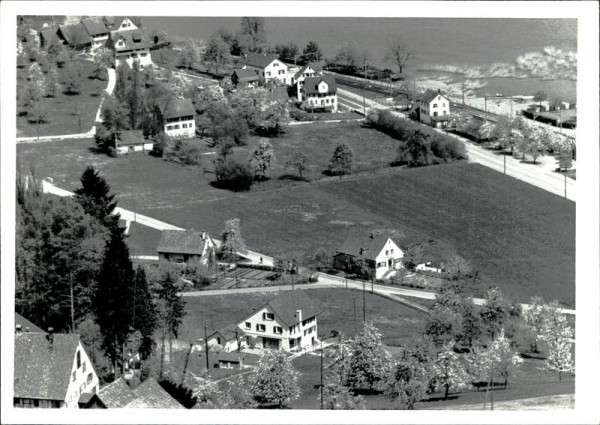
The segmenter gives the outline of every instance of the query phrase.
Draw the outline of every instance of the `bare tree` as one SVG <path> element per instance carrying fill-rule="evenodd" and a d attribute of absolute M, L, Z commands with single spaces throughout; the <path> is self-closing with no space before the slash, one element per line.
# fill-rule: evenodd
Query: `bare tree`
<path fill-rule="evenodd" d="M 404 70 L 408 63 L 416 57 L 415 52 L 407 46 L 403 39 L 399 36 L 394 39 L 388 41 L 386 46 L 386 50 L 384 58 L 384 61 L 393 63 L 399 68 L 398 73 L 402 74 Z"/>

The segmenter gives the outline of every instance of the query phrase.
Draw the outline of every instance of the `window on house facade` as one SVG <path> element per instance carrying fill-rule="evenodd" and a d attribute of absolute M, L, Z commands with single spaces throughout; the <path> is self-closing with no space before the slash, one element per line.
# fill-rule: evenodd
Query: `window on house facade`
<path fill-rule="evenodd" d="M 90 384 L 92 382 L 93 378 L 93 374 L 90 372 L 87 376 L 87 384 Z"/>
<path fill-rule="evenodd" d="M 142 58 L 143 57 L 146 57 L 147 55 L 147 53 L 141 53 Z"/>
<path fill-rule="evenodd" d="M 245 322 L 245 329 L 249 329 L 247 330 L 251 329 L 251 323 L 249 322 Z"/>
<path fill-rule="evenodd" d="M 266 76 L 269 76 L 267 77 L 271 76 L 271 72 L 266 72 Z"/>
<path fill-rule="evenodd" d="M 438 112 L 434 112 L 434 116 L 438 116 Z"/>
<path fill-rule="evenodd" d="M 263 324 L 257 324 L 256 326 L 256 330 L 259 332 L 265 332 L 266 330 L 266 326 Z"/>
<path fill-rule="evenodd" d="M 83 362 L 82 365 L 82 373 L 85 373 L 86 371 L 86 362 Z"/>
<path fill-rule="evenodd" d="M 273 327 L 273 332 L 276 334 L 282 334 L 282 327 L 276 326 Z"/>
<path fill-rule="evenodd" d="M 285 70 L 279 70 L 279 75 L 281 75 L 285 74 Z"/>
<path fill-rule="evenodd" d="M 167 125 L 167 130 L 172 130 L 173 128 L 173 126 L 171 125 Z"/>
<path fill-rule="evenodd" d="M 182 128 L 187 128 L 187 124 L 185 122 L 183 125 L 182 123 Z"/>
<path fill-rule="evenodd" d="M 273 313 L 263 313 L 263 320 L 274 320 L 275 317 Z"/>
<path fill-rule="evenodd" d="M 217 337 L 217 344 L 221 345 L 221 338 L 219 337 Z"/>
<path fill-rule="evenodd" d="M 391 256 L 392 254 L 393 256 L 394 251 L 392 248 L 390 251 Z"/>
<path fill-rule="evenodd" d="M 77 351 L 76 354 L 76 359 L 77 367 L 78 369 L 81 365 L 81 356 L 80 351 Z"/>
<path fill-rule="evenodd" d="M 180 126 L 178 125 L 174 125 L 173 128 L 174 129 L 176 130 L 180 128 Z"/>
<path fill-rule="evenodd" d="M 389 251 L 387 249 L 385 252 L 385 255 L 389 255 Z"/>
<path fill-rule="evenodd" d="M 434 103 L 433 108 L 437 108 L 437 106 L 439 105 L 435 104 Z"/>
<path fill-rule="evenodd" d="M 73 370 L 72 377 L 72 378 L 73 383 L 76 379 L 76 373 L 78 372 L 74 371 Z"/>
<path fill-rule="evenodd" d="M 445 107 L 445 103 L 442 103 L 442 107 Z"/>

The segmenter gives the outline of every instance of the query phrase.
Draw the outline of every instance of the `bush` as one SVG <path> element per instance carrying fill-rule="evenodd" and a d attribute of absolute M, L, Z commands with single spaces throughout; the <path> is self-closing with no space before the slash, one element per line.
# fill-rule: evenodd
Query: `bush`
<path fill-rule="evenodd" d="M 316 121 L 320 119 L 320 116 L 319 116 L 315 114 L 311 114 L 301 110 L 296 109 L 292 109 L 289 114 L 291 119 L 295 120 L 296 121 Z"/>
<path fill-rule="evenodd" d="M 464 144 L 460 141 L 452 138 L 439 135 L 435 135 L 432 139 L 431 144 L 432 151 L 435 156 L 443 160 L 458 160 L 468 158 Z"/>
<path fill-rule="evenodd" d="M 254 173 L 247 164 L 234 161 L 235 160 L 228 160 L 224 161 L 217 161 L 215 164 L 215 172 L 217 185 L 220 187 L 235 191 L 245 191 L 250 189 L 254 181 Z"/>

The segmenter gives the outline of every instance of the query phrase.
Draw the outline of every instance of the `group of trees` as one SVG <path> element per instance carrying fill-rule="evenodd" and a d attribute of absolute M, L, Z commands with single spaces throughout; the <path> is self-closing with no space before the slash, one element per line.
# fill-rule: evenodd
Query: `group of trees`
<path fill-rule="evenodd" d="M 509 149 L 512 155 L 515 150 L 520 151 L 524 160 L 526 155 L 531 157 L 534 165 L 539 157 L 544 156 L 549 152 L 553 152 L 568 156 L 573 156 L 575 149 L 575 139 L 570 136 L 559 134 L 540 125 L 529 124 L 523 116 L 518 116 L 512 119 L 502 117 L 495 123 L 475 119 L 472 115 L 464 112 L 452 113 L 449 125 L 458 132 L 467 135 L 480 141 L 495 143 L 502 149 Z"/>
<path fill-rule="evenodd" d="M 151 286 L 142 267 L 133 268 L 123 228 L 119 226 L 119 215 L 115 213 L 116 203 L 107 183 L 91 166 L 81 176 L 81 187 L 76 190 L 74 198 L 56 198 L 43 194 L 34 173 L 21 171 L 17 183 L 17 194 L 16 309 L 42 328 L 52 327 L 59 332 L 78 332 L 91 350 L 97 372 L 105 371 L 104 377 L 117 371 L 123 359 L 125 345 L 132 343 L 144 359 L 154 350 L 154 334 L 157 329 L 165 329 L 165 336 L 175 337 L 184 312 L 182 299 L 176 295 L 177 289 L 169 276 L 163 276 Z M 101 360 L 103 354 L 108 360 L 109 368 Z"/>
<path fill-rule="evenodd" d="M 400 165 L 405 164 L 412 166 L 421 166 L 457 160 L 467 159 L 467 154 L 464 145 L 460 141 L 427 129 L 415 124 L 408 120 L 395 116 L 391 111 L 372 109 L 367 113 L 366 124 L 388 134 L 399 141 L 395 163 Z"/>

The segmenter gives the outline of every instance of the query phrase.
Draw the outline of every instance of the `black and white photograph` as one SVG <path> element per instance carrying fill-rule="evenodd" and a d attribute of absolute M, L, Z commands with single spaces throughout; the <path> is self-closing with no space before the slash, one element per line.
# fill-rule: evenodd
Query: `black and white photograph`
<path fill-rule="evenodd" d="M 34 422 L 145 421 L 232 423 L 414 422 L 443 423 L 592 423 L 600 420 L 594 401 L 599 377 L 598 131 L 598 4 L 594 2 L 26 2 L 8 1 L 2 7 L 2 410 L 10 413 L 10 423 Z M 105 409 L 128 409 L 120 419 Z"/>

